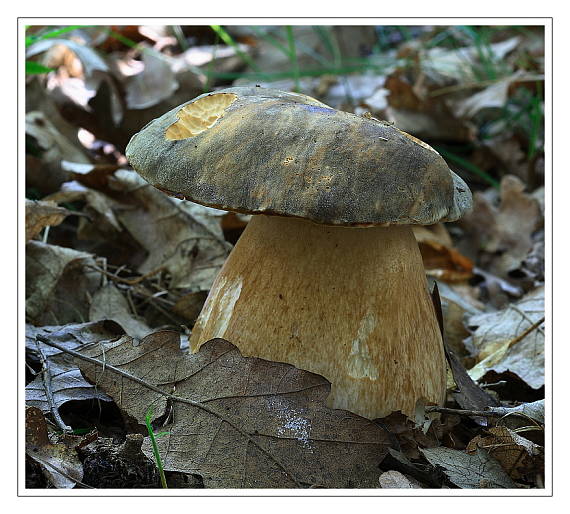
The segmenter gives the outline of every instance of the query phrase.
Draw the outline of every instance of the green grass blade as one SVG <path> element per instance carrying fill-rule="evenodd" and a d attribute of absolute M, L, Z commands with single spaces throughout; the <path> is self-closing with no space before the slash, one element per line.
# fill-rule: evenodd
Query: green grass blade
<path fill-rule="evenodd" d="M 26 36 L 25 46 L 27 47 L 36 42 L 41 40 L 60 37 L 62 35 L 77 29 L 89 27 L 84 25 L 75 25 L 71 26 L 68 26 L 53 30 L 48 32 L 35 35 L 30 35 Z"/>
<path fill-rule="evenodd" d="M 182 50 L 183 51 L 189 50 L 189 46 L 187 42 L 181 27 L 180 25 L 172 25 L 171 29 L 176 39 Z"/>
<path fill-rule="evenodd" d="M 259 71 L 258 67 L 250 56 L 242 51 L 239 46 L 227 31 L 222 27 L 218 25 L 210 25 L 210 26 L 223 42 L 227 45 L 233 48 L 236 53 L 251 69 L 255 71 Z"/>
<path fill-rule="evenodd" d="M 291 64 L 292 71 L 295 83 L 295 92 L 299 93 L 301 88 L 300 89 L 299 68 L 297 58 L 297 52 L 295 44 L 295 40 L 292 26 L 288 25 L 286 28 L 288 42 L 289 48 L 289 56 Z"/>
<path fill-rule="evenodd" d="M 165 489 L 168 488 L 164 472 L 162 460 L 160 454 L 156 440 L 157 436 L 155 434 L 151 423 L 153 412 L 152 407 L 149 407 L 145 417 L 145 422 L 147 429 L 151 442 L 153 453 L 159 472 L 162 487 Z M 162 432 L 161 435 L 165 435 Z"/>
<path fill-rule="evenodd" d="M 542 83 L 537 81 L 537 89 L 538 95 L 532 97 L 531 106 L 529 114 L 530 120 L 529 145 L 527 153 L 527 157 L 529 160 L 533 158 L 537 152 L 537 144 L 541 129 L 543 125 L 544 115 L 542 107 L 542 102 L 541 98 L 542 94 Z"/>
<path fill-rule="evenodd" d="M 488 184 L 497 189 L 500 187 L 499 182 L 496 180 L 483 170 L 471 162 L 456 154 L 452 152 L 437 146 L 433 147 L 445 158 L 450 161 L 452 161 L 485 180 Z"/>
<path fill-rule="evenodd" d="M 26 61 L 25 64 L 26 66 L 25 71 L 27 75 L 38 74 L 42 74 L 47 73 L 54 70 L 54 68 L 47 67 L 35 61 Z"/>

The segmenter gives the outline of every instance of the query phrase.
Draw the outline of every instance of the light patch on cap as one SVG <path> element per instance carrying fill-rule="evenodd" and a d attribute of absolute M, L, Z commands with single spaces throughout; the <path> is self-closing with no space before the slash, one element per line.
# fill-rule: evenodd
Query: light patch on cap
<path fill-rule="evenodd" d="M 406 137 L 414 142 L 419 145 L 439 155 L 439 153 L 426 143 L 410 134 L 398 129 L 398 131 Z"/>
<path fill-rule="evenodd" d="M 379 376 L 377 368 L 374 366 L 367 343 L 367 340 L 376 327 L 376 318 L 373 313 L 368 313 L 361 321 L 356 337 L 352 342 L 351 351 L 347 363 L 347 369 L 349 376 L 359 379 L 368 378 L 375 381 Z"/>
<path fill-rule="evenodd" d="M 237 95 L 230 93 L 220 93 L 206 96 L 195 101 L 183 107 L 177 114 L 178 120 L 167 129 L 165 134 L 166 140 L 181 140 L 196 136 L 212 127 L 223 115 L 226 109 L 237 99 Z"/>

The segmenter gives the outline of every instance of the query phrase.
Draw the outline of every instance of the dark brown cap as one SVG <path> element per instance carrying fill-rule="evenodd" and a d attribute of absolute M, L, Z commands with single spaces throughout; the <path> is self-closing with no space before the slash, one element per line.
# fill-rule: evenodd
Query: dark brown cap
<path fill-rule="evenodd" d="M 298 217 L 329 225 L 426 224 L 459 219 L 472 205 L 471 193 L 465 183 L 449 169 L 443 158 L 427 144 L 387 123 L 372 118 L 335 110 L 309 96 L 258 87 L 234 87 L 199 96 L 154 120 L 133 136 L 126 150 L 127 158 L 134 169 L 151 184 L 171 195 L 221 209 L 247 213 Z"/>

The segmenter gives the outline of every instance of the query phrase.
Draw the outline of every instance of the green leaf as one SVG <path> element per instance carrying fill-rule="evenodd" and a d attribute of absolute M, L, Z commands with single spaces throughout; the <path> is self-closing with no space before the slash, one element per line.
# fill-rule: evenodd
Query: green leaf
<path fill-rule="evenodd" d="M 26 36 L 25 41 L 25 46 L 27 47 L 36 42 L 46 39 L 52 38 L 56 38 L 64 34 L 80 28 L 84 28 L 89 26 L 79 25 L 75 25 L 71 26 L 66 26 L 54 30 L 50 30 L 46 32 L 39 34 L 35 34 Z"/>
<path fill-rule="evenodd" d="M 26 61 L 26 74 L 42 74 L 47 73 L 51 71 L 54 71 L 54 68 L 50 68 L 43 65 L 35 61 Z"/>

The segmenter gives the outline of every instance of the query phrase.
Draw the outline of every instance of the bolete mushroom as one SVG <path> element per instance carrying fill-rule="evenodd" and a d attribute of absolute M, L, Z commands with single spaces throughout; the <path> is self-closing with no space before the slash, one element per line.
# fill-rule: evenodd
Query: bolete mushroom
<path fill-rule="evenodd" d="M 151 184 L 169 194 L 212 207 L 254 215 L 218 275 L 193 330 L 190 343 L 192 353 L 211 338 L 224 338 L 237 346 L 243 355 L 287 363 L 323 376 L 332 384 L 327 405 L 374 419 L 398 410 L 412 417 L 418 401 L 441 405 L 446 391 L 446 366 L 441 335 L 428 291 L 422 260 L 410 225 L 456 220 L 472 205 L 471 194 L 465 183 L 449 169 L 442 157 L 427 144 L 385 122 L 333 109 L 309 96 L 256 87 L 234 87 L 197 97 L 148 124 L 130 140 L 126 154 L 133 168 Z"/>

